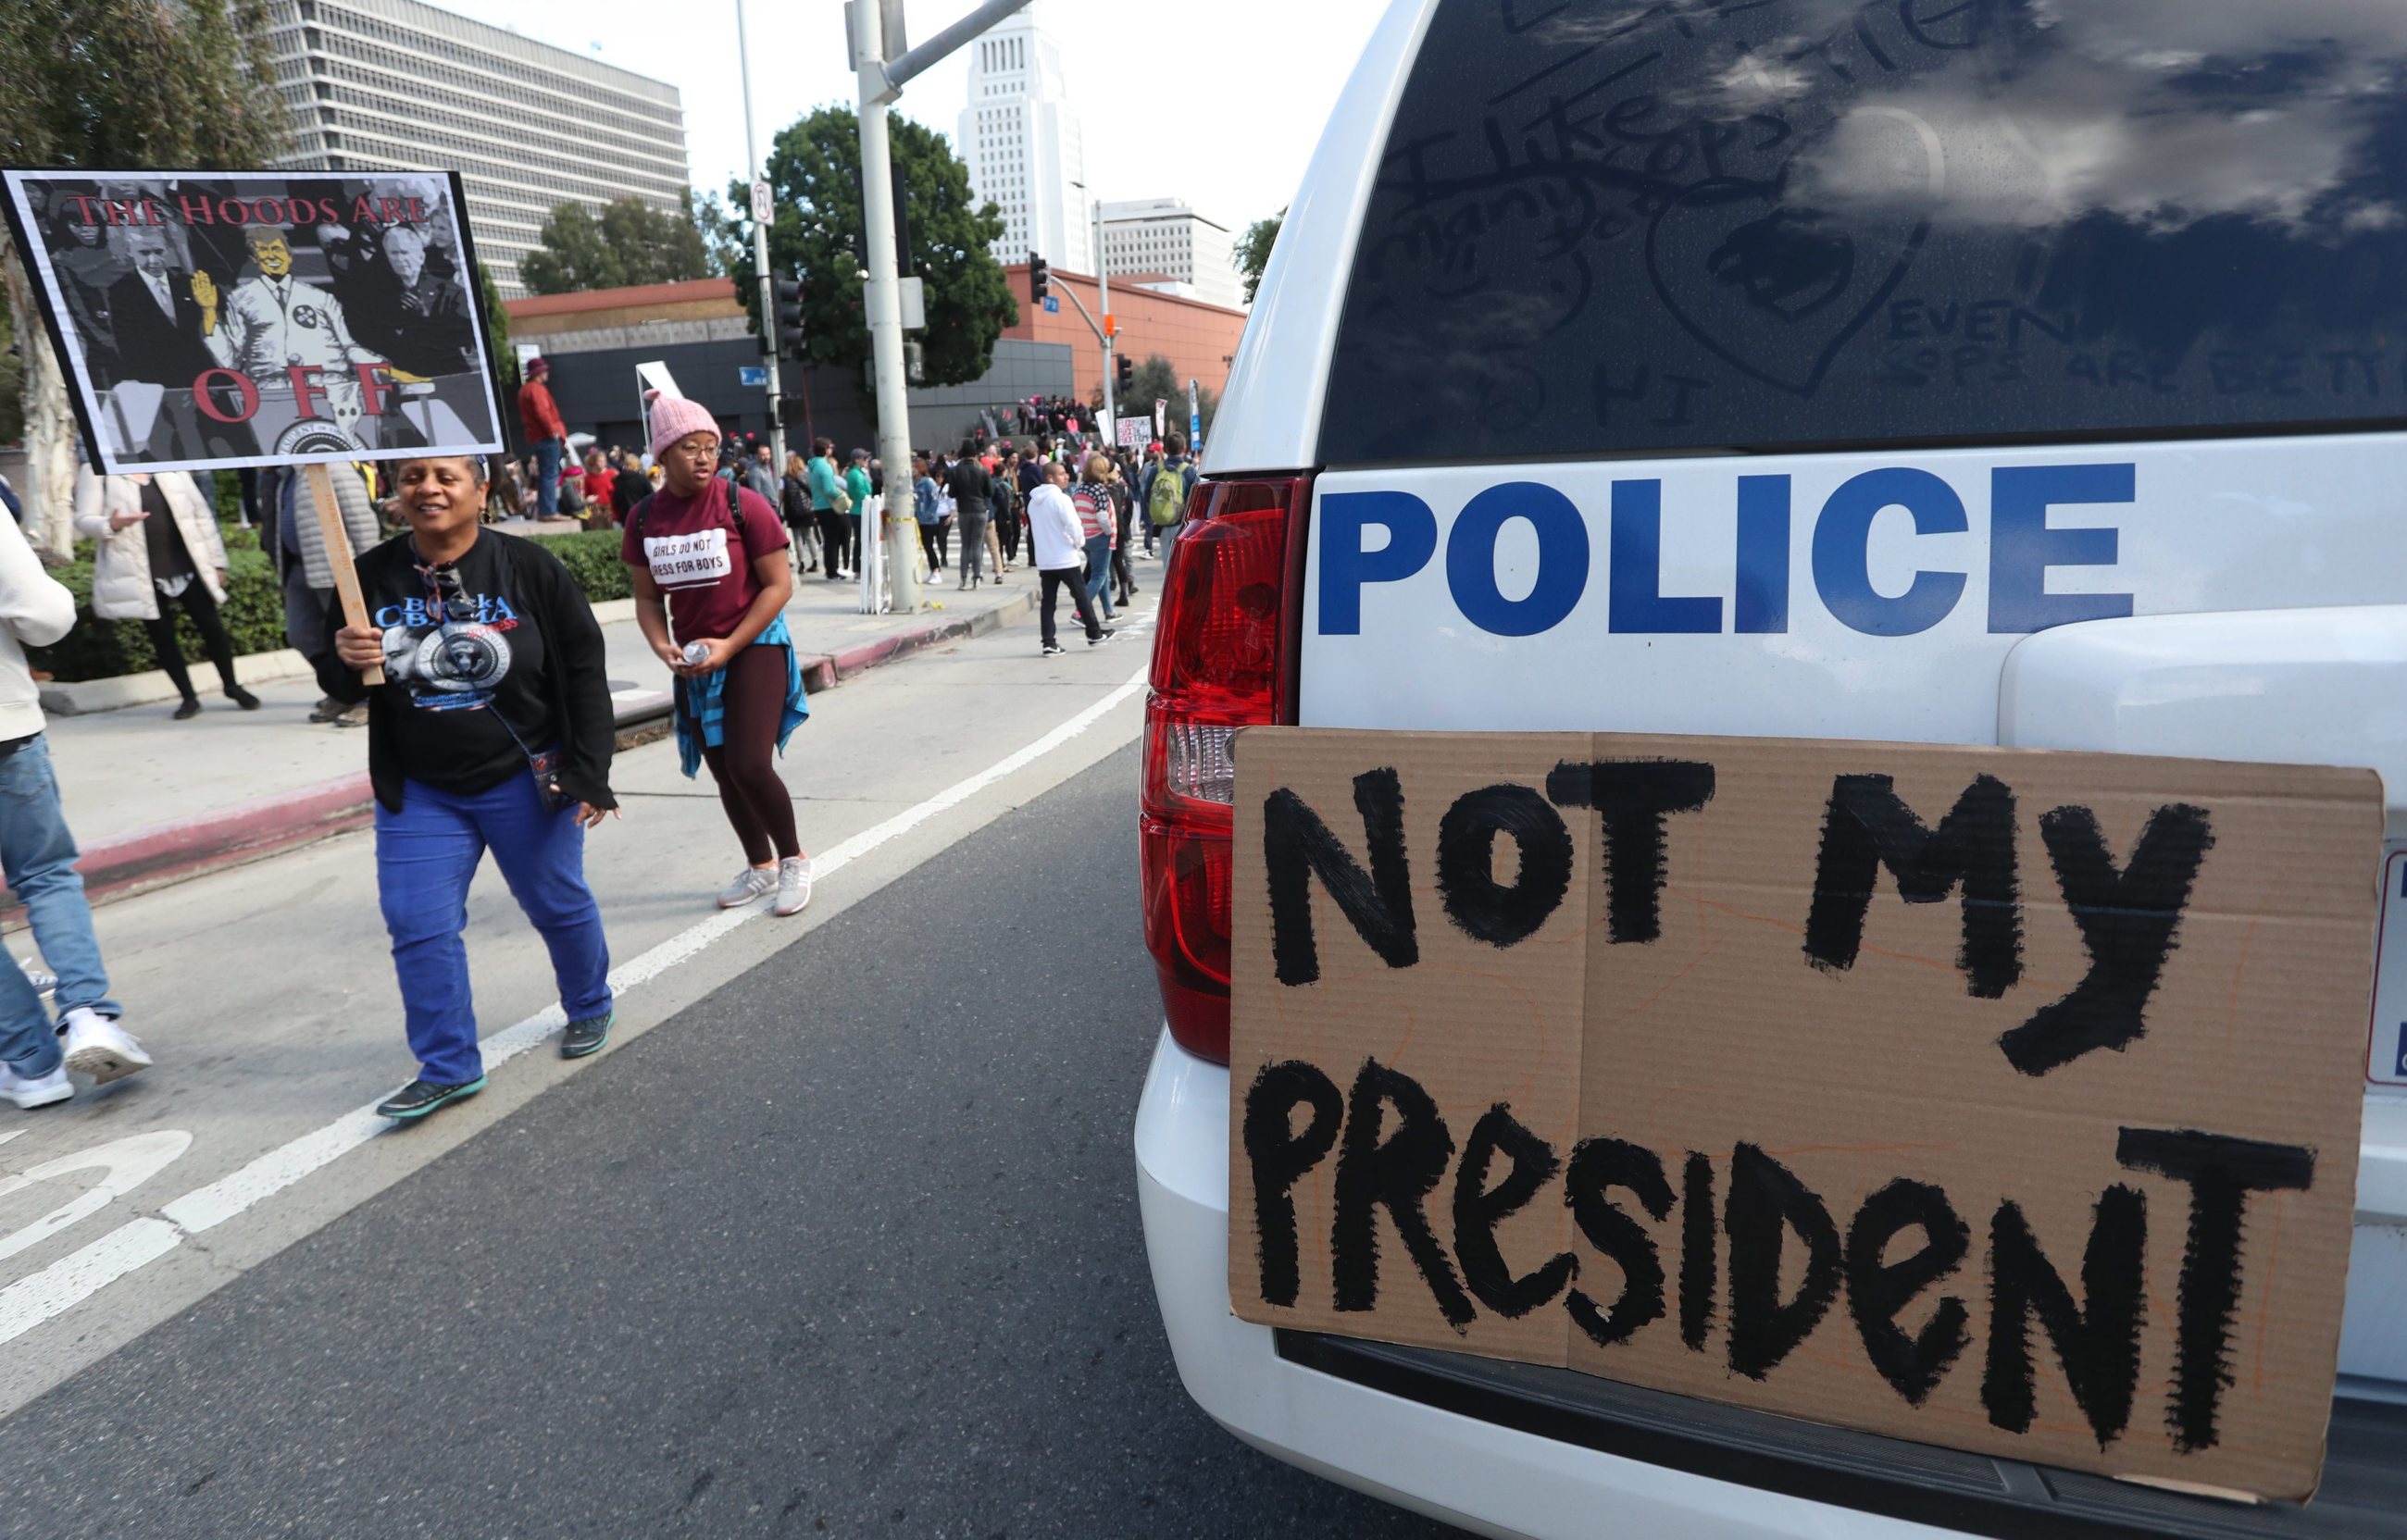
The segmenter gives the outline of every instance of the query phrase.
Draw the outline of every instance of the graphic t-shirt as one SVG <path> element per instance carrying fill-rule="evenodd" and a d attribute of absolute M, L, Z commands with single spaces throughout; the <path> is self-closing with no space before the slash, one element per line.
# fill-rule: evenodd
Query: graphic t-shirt
<path fill-rule="evenodd" d="M 786 528 L 767 501 L 748 489 L 737 489 L 738 511 L 731 516 L 727 483 L 714 479 L 694 498 L 681 498 L 662 487 L 630 520 L 622 543 L 622 558 L 629 566 L 648 570 L 667 601 L 673 639 L 680 644 L 692 640 L 724 638 L 735 629 L 759 594 L 761 586 L 751 565 L 758 558 L 785 549 L 789 543 Z"/>
<path fill-rule="evenodd" d="M 529 756 L 553 747 L 543 640 L 522 602 L 507 591 L 496 543 L 510 536 L 485 533 L 458 561 L 437 569 L 421 561 L 377 575 L 364 596 L 372 623 L 382 629 L 385 676 L 406 693 L 407 707 L 394 715 L 394 741 L 405 777 L 461 796 L 482 792 L 528 769 Z M 446 599 L 446 573 L 457 573 L 459 586 Z"/>

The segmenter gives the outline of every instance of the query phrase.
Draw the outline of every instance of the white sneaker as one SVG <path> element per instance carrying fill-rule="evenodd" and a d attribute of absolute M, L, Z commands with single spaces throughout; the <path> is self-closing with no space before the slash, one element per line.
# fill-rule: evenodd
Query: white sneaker
<path fill-rule="evenodd" d="M 730 886 L 718 896 L 717 902 L 721 909 L 738 908 L 752 902 L 778 886 L 778 875 L 776 868 L 755 868 L 748 867 Z"/>
<path fill-rule="evenodd" d="M 21 1075 L 12 1067 L 0 1063 L 0 1095 L 21 1109 L 27 1109 L 53 1104 L 71 1098 L 76 1091 L 63 1064 L 46 1076 L 31 1077 Z"/>
<path fill-rule="evenodd" d="M 776 916 L 790 916 L 799 912 L 808 904 L 813 885 L 813 865 L 808 855 L 782 859 L 778 865 L 776 884 L 777 896 L 772 911 Z"/>
<path fill-rule="evenodd" d="M 116 1022 L 85 1007 L 67 1011 L 63 1036 L 66 1068 L 91 1076 L 96 1083 L 105 1084 L 151 1067 L 153 1060 L 137 1040 Z"/>

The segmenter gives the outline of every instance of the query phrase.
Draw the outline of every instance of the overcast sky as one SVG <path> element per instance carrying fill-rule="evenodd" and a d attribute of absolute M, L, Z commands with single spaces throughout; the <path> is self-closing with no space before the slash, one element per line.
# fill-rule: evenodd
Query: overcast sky
<path fill-rule="evenodd" d="M 1099 197 L 1177 196 L 1235 231 L 1289 202 L 1346 78 L 1387 0 L 1203 0 L 1181 6 L 1129 0 L 1037 0 L 1042 24 L 1061 44 L 1070 90 L 1084 120 L 1088 180 Z M 695 185 L 719 191 L 746 162 L 734 0 L 434 0 L 451 9 L 675 83 L 681 91 Z M 762 154 L 776 130 L 821 104 L 855 101 L 854 79 L 845 64 L 840 0 L 749 0 L 746 19 L 755 54 L 753 87 Z M 952 136 L 966 96 L 966 50 L 939 64 L 906 88 L 894 109 Z M 916 44 L 968 11 L 975 0 L 908 0 L 909 36 Z"/>

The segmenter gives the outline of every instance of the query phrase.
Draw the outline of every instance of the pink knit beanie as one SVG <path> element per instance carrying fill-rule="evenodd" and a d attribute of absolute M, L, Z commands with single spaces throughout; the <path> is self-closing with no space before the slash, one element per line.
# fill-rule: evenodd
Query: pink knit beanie
<path fill-rule="evenodd" d="M 707 409 L 692 400 L 679 397 L 663 397 L 656 390 L 648 393 L 652 434 L 649 448 L 656 460 L 672 445 L 693 432 L 706 432 L 721 438 L 719 426 Z"/>

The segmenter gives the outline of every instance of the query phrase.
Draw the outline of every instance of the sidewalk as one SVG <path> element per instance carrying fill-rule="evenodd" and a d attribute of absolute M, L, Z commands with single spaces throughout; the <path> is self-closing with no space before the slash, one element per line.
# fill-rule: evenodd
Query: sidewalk
<path fill-rule="evenodd" d="M 193 671 L 207 708 L 197 719 L 175 721 L 170 701 L 49 718 L 47 732 L 69 822 L 84 853 L 78 866 L 95 900 L 123 897 L 363 826 L 369 813 L 364 730 L 309 724 L 306 717 L 320 693 L 308 677 L 287 677 L 256 684 L 263 709 L 243 713 L 216 692 L 214 674 L 202 663 Z M 858 586 L 803 573 L 785 615 L 804 659 L 807 689 L 819 693 L 863 671 L 934 645 L 1016 622 L 1031 614 L 1036 583 L 1024 566 L 998 583 L 963 595 L 947 583 L 922 590 L 923 609 L 911 615 L 870 616 L 858 614 Z M 668 680 L 623 600 L 598 606 L 607 645 L 607 669 L 622 734 L 666 720 Z"/>

